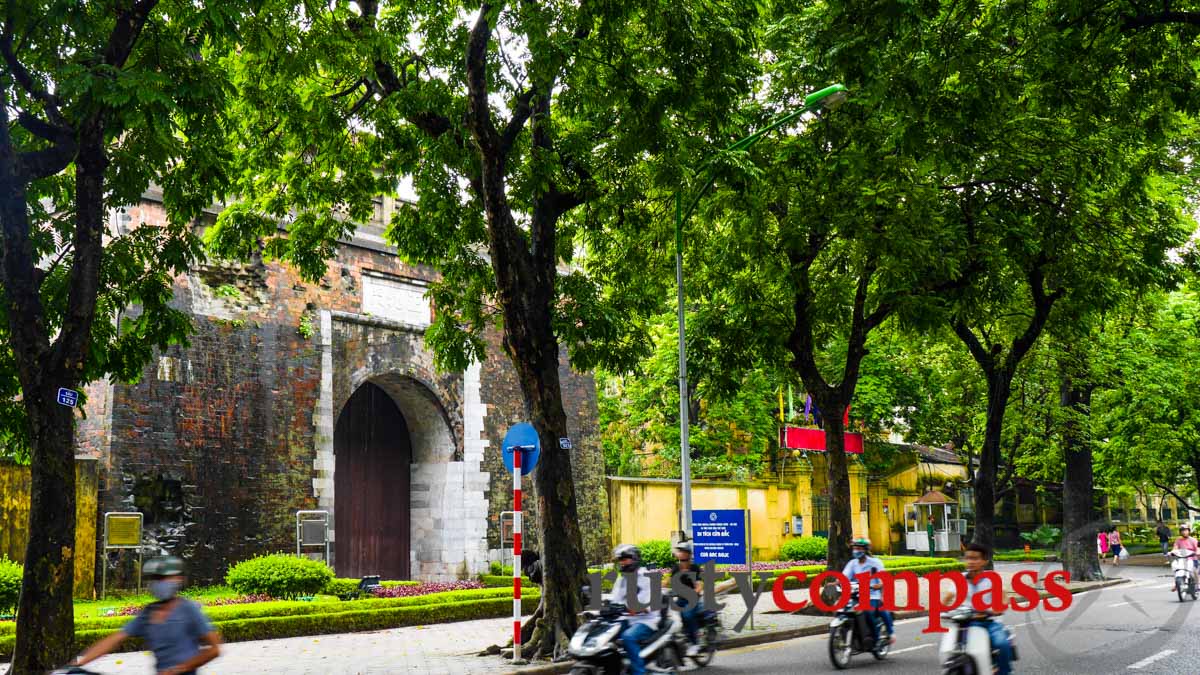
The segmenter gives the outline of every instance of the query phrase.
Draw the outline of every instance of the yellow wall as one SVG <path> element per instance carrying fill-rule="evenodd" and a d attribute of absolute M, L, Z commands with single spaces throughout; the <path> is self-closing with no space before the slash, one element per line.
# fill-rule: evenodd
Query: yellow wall
<path fill-rule="evenodd" d="M 693 509 L 750 509 L 753 555 L 755 560 L 775 560 L 784 542 L 794 537 L 796 533 L 783 534 L 784 526 L 795 515 L 803 515 L 804 535 L 811 535 L 814 527 L 812 496 L 824 493 L 827 483 L 824 456 L 814 453 L 799 467 L 790 467 L 781 479 L 746 483 L 698 480 L 693 482 Z M 920 482 L 932 473 L 935 477 L 966 478 L 966 468 L 961 465 L 932 463 L 912 464 L 883 479 L 868 479 L 865 467 L 853 459 L 849 467 L 853 536 L 867 536 L 878 550 L 887 551 L 889 542 L 903 541 L 903 535 L 891 532 L 892 523 L 903 523 L 907 507 L 921 496 Z M 608 477 L 611 529 L 614 543 L 638 543 L 653 539 L 666 540 L 678 527 L 678 515 L 682 508 L 680 481 L 671 479 Z M 867 511 L 860 510 L 864 496 L 867 500 Z M 886 499 L 889 512 L 882 511 Z"/>
<path fill-rule="evenodd" d="M 90 598 L 94 595 L 94 575 L 96 560 L 96 538 L 98 467 L 94 460 L 77 460 L 76 465 L 76 534 L 75 559 L 75 596 Z M 0 462 L 0 555 L 23 563 L 28 539 L 28 523 L 30 503 L 30 473 L 28 467 Z"/>
<path fill-rule="evenodd" d="M 742 483 L 711 481 L 693 481 L 692 499 L 693 509 L 749 509 L 753 557 L 757 560 L 777 560 L 782 543 L 793 535 L 783 535 L 784 523 L 790 523 L 792 515 L 805 515 L 805 528 L 811 522 L 810 483 L 807 476 L 799 476 L 788 482 L 772 483 Z M 678 529 L 678 515 L 683 508 L 679 480 L 609 477 L 608 484 L 613 542 L 638 543 L 653 539 L 669 539 L 671 532 Z"/>

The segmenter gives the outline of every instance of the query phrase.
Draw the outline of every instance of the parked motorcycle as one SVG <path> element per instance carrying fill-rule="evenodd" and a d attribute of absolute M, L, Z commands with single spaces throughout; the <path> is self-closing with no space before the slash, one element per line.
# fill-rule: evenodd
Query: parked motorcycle
<path fill-rule="evenodd" d="M 998 655 L 991 645 L 988 629 L 981 624 L 992 620 L 993 614 L 986 612 L 979 612 L 969 607 L 961 607 L 950 612 L 942 613 L 942 619 L 949 622 L 948 631 L 943 635 L 939 649 L 939 655 L 943 675 L 991 675 L 994 671 L 993 665 Z M 1008 632 L 1008 638 L 1012 651 L 1012 662 L 1018 659 L 1016 646 L 1011 630 L 1005 627 Z"/>
<path fill-rule="evenodd" d="M 626 625 L 626 606 L 607 602 L 599 612 L 589 610 L 582 613 L 584 622 L 572 637 L 567 651 L 576 661 L 569 675 L 621 675 L 627 671 L 628 660 L 619 637 Z M 669 602 L 664 595 L 664 605 L 660 612 L 659 627 L 645 642 L 640 652 L 645 663 L 654 665 L 658 672 L 676 673 L 682 665 L 686 648 L 686 638 L 682 637 L 682 621 L 678 612 L 669 611 Z"/>
<path fill-rule="evenodd" d="M 838 670 L 847 668 L 853 655 L 870 652 L 877 660 L 883 660 L 891 650 L 891 637 L 879 612 L 870 613 L 857 610 L 859 590 L 857 583 L 851 583 L 850 600 L 845 606 L 838 610 L 830 624 L 828 648 L 831 662 Z M 872 615 L 880 638 L 876 642 L 871 626 Z"/>
<path fill-rule="evenodd" d="M 1176 548 L 1168 554 L 1171 558 L 1171 564 L 1174 576 L 1174 588 L 1181 603 L 1186 592 L 1194 602 L 1197 598 L 1196 576 L 1192 573 L 1194 563 L 1195 553 L 1187 549 Z"/>

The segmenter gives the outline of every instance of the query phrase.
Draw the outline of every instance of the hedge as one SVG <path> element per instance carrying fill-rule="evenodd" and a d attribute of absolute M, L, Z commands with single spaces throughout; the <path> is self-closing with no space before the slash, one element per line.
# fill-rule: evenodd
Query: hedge
<path fill-rule="evenodd" d="M 410 606 L 390 607 L 378 609 L 213 621 L 225 642 L 234 642 L 339 633 L 384 630 L 398 627 L 509 616 L 513 607 L 511 597 L 452 602 L 414 607 Z M 75 649 L 80 652 L 115 629 L 77 629 Z M 11 657 L 15 642 L 15 635 L 0 636 L 0 656 Z M 526 612 L 533 612 L 540 597 L 534 593 L 522 598 L 522 609 Z M 137 651 L 144 648 L 140 640 L 127 640 L 118 651 Z M 351 603 L 328 603 L 342 609 Z"/>
<path fill-rule="evenodd" d="M 374 598 L 342 602 L 277 601 L 237 605 L 212 606 L 204 608 L 205 613 L 214 623 L 262 618 L 317 615 L 325 616 L 352 611 L 376 611 L 404 607 L 427 608 L 441 604 L 490 601 L 496 599 L 507 599 L 511 605 L 511 590 L 491 588 L 455 591 L 397 598 Z M 108 631 L 117 630 L 132 618 L 127 616 L 115 616 L 76 621 L 76 630 L 104 629 Z M 15 622 L 0 623 L 0 636 L 14 634 Z M 529 590 L 530 595 L 538 596 L 537 588 Z"/>
<path fill-rule="evenodd" d="M 225 580 L 228 586 L 242 595 L 252 595 L 261 594 L 283 599 L 319 594 L 334 578 L 333 570 L 324 562 L 287 554 L 269 554 L 259 556 L 237 563 L 229 568 Z"/>

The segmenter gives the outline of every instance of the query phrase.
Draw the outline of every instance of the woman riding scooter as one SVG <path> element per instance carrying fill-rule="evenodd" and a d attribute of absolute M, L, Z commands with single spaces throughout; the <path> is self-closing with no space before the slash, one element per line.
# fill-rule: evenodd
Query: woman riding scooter
<path fill-rule="evenodd" d="M 1200 554 L 1200 543 L 1192 536 L 1188 525 L 1182 525 L 1180 528 L 1180 535 L 1173 545 L 1173 549 L 1182 549 L 1189 550 L 1194 554 L 1192 558 L 1192 575 L 1197 587 L 1200 588 L 1200 558 L 1196 557 Z"/>

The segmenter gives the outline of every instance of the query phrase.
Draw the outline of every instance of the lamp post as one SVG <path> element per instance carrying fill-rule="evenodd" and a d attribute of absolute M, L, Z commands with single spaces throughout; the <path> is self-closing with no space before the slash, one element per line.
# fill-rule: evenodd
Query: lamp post
<path fill-rule="evenodd" d="M 703 195 L 712 184 L 714 177 L 707 167 L 710 162 L 705 162 L 707 177 L 684 211 L 682 189 L 675 192 L 675 231 L 677 298 L 678 302 L 678 337 L 679 371 L 681 463 L 683 506 L 683 533 L 688 540 L 692 538 L 692 513 L 687 378 L 685 336 L 685 319 L 682 256 L 682 226 L 694 211 Z M 806 96 L 802 107 L 784 115 L 764 128 L 738 140 L 726 148 L 724 152 L 747 150 L 769 133 L 795 120 L 804 114 L 820 108 L 833 109 L 847 97 L 844 85 L 835 84 Z"/>

